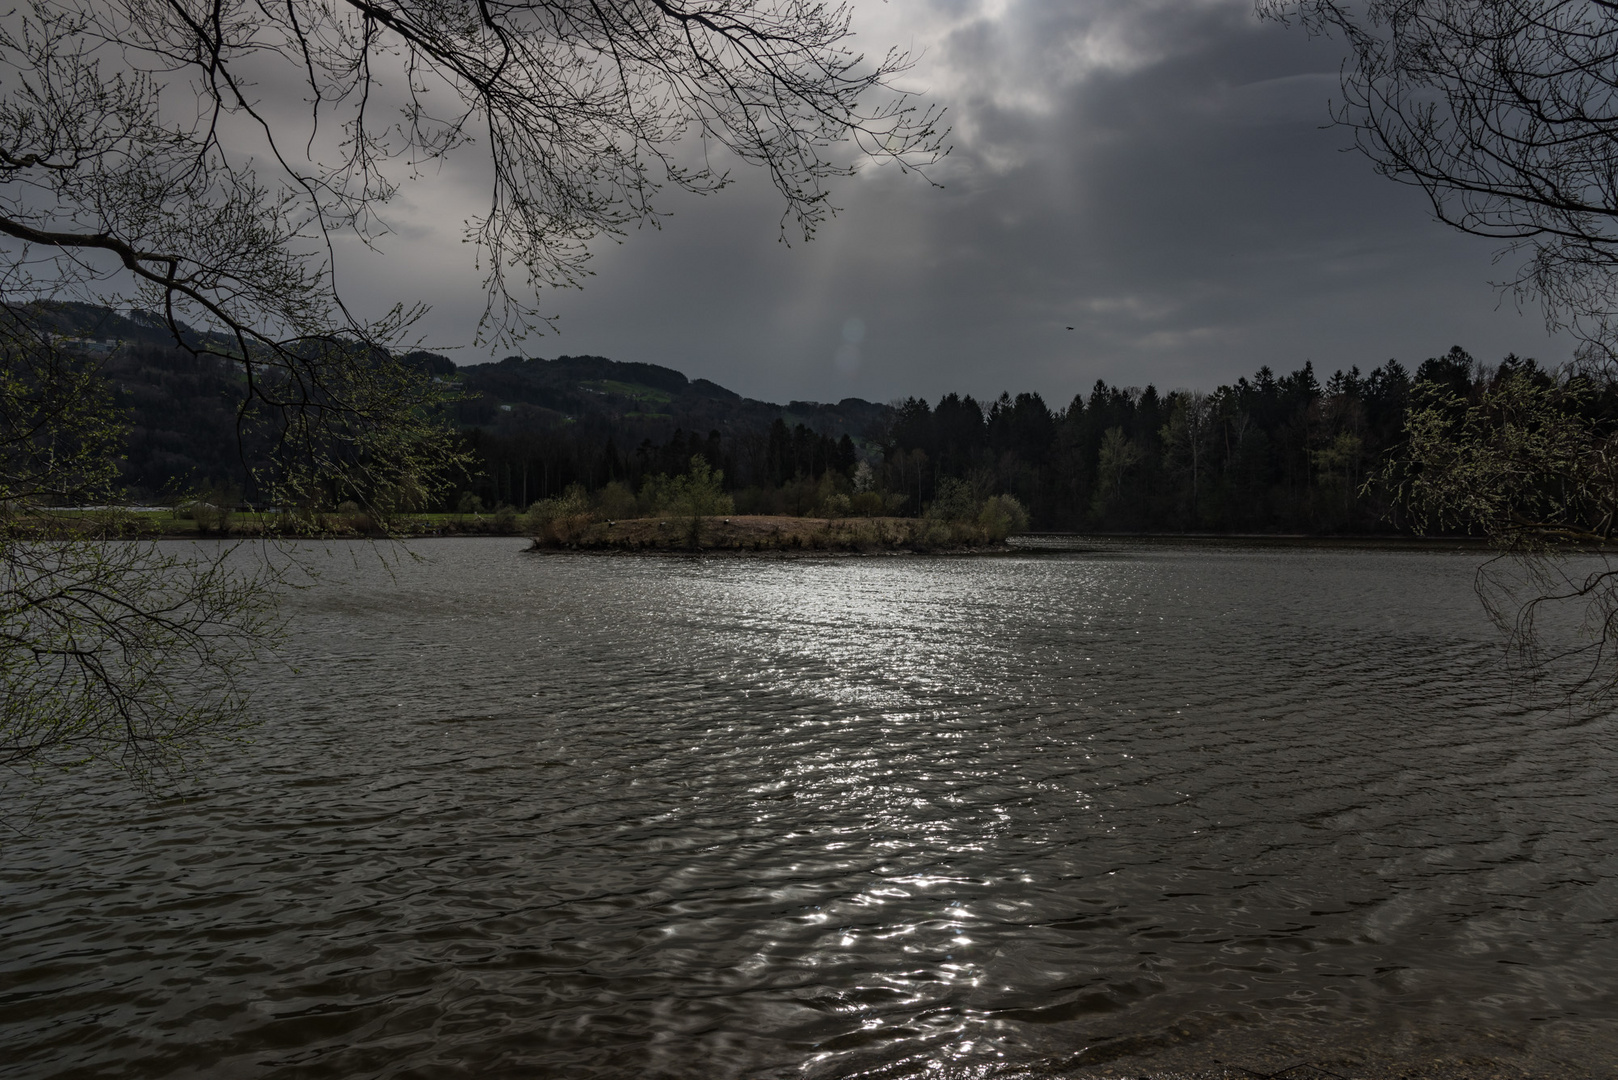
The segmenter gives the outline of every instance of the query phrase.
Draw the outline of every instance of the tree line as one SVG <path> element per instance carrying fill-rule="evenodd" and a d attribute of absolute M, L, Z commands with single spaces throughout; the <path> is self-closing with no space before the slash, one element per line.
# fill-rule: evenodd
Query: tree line
<path fill-rule="evenodd" d="M 512 435 L 471 428 L 463 436 L 482 470 L 466 482 L 481 504 L 523 506 L 574 487 L 590 495 L 611 486 L 622 510 L 624 491 L 641 492 L 658 477 L 683 475 L 694 458 L 720 474 L 738 513 L 919 516 L 959 505 L 964 513 L 992 496 L 1011 496 L 1026 509 L 1033 529 L 1171 532 L 1358 534 L 1411 530 L 1388 476 L 1408 457 L 1408 420 L 1418 383 L 1442 389 L 1458 401 L 1478 401 L 1503 379 L 1517 376 L 1551 386 L 1559 377 L 1531 361 L 1508 355 L 1499 365 L 1484 365 L 1458 346 L 1410 370 L 1394 359 L 1363 374 L 1357 366 L 1322 379 L 1310 362 L 1285 375 L 1266 368 L 1209 392 L 1113 386 L 1102 380 L 1061 408 L 1051 408 L 1038 393 L 1005 394 L 987 403 L 953 392 L 932 403 L 914 396 L 893 404 L 862 438 L 833 437 L 777 418 L 767 427 L 685 432 L 627 447 L 618 442 L 610 417 Z M 1610 391 L 1579 398 L 1590 422 L 1604 425 L 1618 414 Z"/>
<path fill-rule="evenodd" d="M 666 438 L 643 437 L 636 445 L 622 438 L 624 425 L 602 416 L 508 434 L 476 426 L 463 431 L 466 447 L 478 465 L 468 473 L 457 503 L 471 494 L 481 506 L 525 506 L 542 499 L 555 497 L 576 486 L 591 494 L 613 486 L 639 493 L 663 479 L 689 474 L 694 459 L 724 475 L 724 489 L 737 497 L 738 512 L 810 515 L 823 508 L 827 496 L 851 491 L 861 457 L 855 442 L 847 433 L 838 438 L 777 417 L 766 426 L 731 427 L 727 434 L 712 428 L 705 434 L 676 427 Z"/>
<path fill-rule="evenodd" d="M 1488 401 L 1491 390 L 1515 375 L 1539 389 L 1575 387 L 1564 399 L 1591 431 L 1606 429 L 1617 412 L 1607 379 L 1555 373 L 1514 355 L 1487 366 L 1458 346 L 1409 370 L 1395 359 L 1364 373 L 1354 367 L 1322 379 L 1310 362 L 1284 375 L 1265 368 L 1209 392 L 1114 386 L 1102 381 L 1055 409 L 1036 393 L 1003 394 L 991 402 L 952 392 L 932 402 L 913 396 L 886 406 L 848 400 L 837 406 L 769 406 L 711 386 L 659 406 L 659 414 L 601 399 L 586 376 L 630 370 L 607 360 L 521 361 L 461 370 L 440 363 L 453 387 L 445 407 L 465 466 L 416 510 L 447 512 L 509 508 L 517 512 L 574 490 L 620 518 L 658 511 L 657 493 L 700 460 L 720 481 L 737 514 L 972 517 L 993 496 L 1014 499 L 1035 529 L 1163 532 L 1361 534 L 1427 529 L 1396 489 L 1410 455 L 1410 425 L 1429 400 L 1418 387 L 1441 391 L 1453 408 Z M 118 387 L 118 402 L 128 418 L 120 466 L 124 490 L 138 502 L 231 490 L 252 503 L 255 488 L 239 464 L 259 435 L 241 426 L 230 401 L 242 376 L 227 363 L 206 364 L 155 343 L 125 343 L 99 363 Z M 525 371 L 553 380 L 551 407 L 498 404 L 504 393 L 533 395 L 533 387 L 497 381 Z M 647 368 L 672 386 L 685 377 L 671 370 Z M 1442 531 L 1476 531 L 1457 517 Z"/>

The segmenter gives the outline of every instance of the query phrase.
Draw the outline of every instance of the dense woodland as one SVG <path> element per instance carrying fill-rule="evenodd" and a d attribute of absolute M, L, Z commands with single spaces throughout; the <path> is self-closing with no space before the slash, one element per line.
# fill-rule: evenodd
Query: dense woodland
<path fill-rule="evenodd" d="M 779 416 L 764 425 L 702 431 L 678 427 L 663 438 L 627 439 L 613 423 L 559 425 L 520 433 L 473 426 L 467 432 L 486 468 L 474 489 L 485 504 L 557 493 L 572 482 L 596 492 L 613 480 L 638 490 L 656 473 L 679 474 L 694 454 L 723 472 L 739 513 L 827 514 L 936 513 L 948 504 L 972 505 L 993 494 L 1010 494 L 1023 503 L 1035 529 L 1247 533 L 1384 533 L 1404 529 L 1387 491 L 1373 481 L 1403 448 L 1405 412 L 1416 380 L 1439 382 L 1468 399 L 1506 372 L 1540 373 L 1534 362 L 1508 357 L 1497 367 L 1486 367 L 1458 347 L 1411 370 L 1392 360 L 1363 375 L 1357 368 L 1321 379 L 1310 364 L 1280 377 L 1267 368 L 1209 393 L 1116 387 L 1100 383 L 1054 410 L 1036 393 L 1006 394 L 987 404 L 952 393 L 933 404 L 915 397 L 888 407 L 865 431 L 837 436 Z"/>
<path fill-rule="evenodd" d="M 1482 365 L 1458 346 L 1409 370 L 1397 361 L 1322 377 L 1309 363 L 1283 376 L 1266 369 L 1208 393 L 1111 386 L 1101 382 L 1056 409 L 1034 393 L 1008 394 L 986 403 L 959 394 L 880 405 L 852 398 L 832 404 L 759 402 L 657 365 L 620 363 L 596 357 L 520 358 L 464 367 L 429 352 L 406 357 L 459 389 L 452 419 L 477 463 L 434 509 L 524 507 L 568 490 L 642 492 L 655 477 L 681 475 L 699 457 L 722 476 L 738 512 L 833 516 L 962 512 L 992 495 L 1012 495 L 1027 509 L 1033 528 L 1184 532 L 1376 533 L 1404 528 L 1377 477 L 1402 454 L 1406 410 L 1416 381 L 1431 380 L 1471 399 L 1507 372 L 1549 378 L 1530 361 L 1508 356 L 1499 366 Z M 254 436 L 238 426 L 232 403 L 241 376 L 226 363 L 201 361 L 163 341 L 163 329 L 148 318 L 82 308 L 63 332 L 100 362 L 118 388 L 130 422 L 124 480 L 131 499 L 156 502 L 227 487 L 253 498 L 241 462 Z M 1594 397 L 1589 407 L 1618 417 L 1611 393 Z"/>

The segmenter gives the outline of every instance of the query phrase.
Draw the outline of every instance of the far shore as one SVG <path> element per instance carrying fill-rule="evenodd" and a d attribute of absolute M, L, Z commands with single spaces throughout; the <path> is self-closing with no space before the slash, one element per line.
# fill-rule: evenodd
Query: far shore
<path fill-rule="evenodd" d="M 733 515 L 703 518 L 698 528 L 689 518 L 661 517 L 578 523 L 570 530 L 554 529 L 550 535 L 535 537 L 529 550 L 537 552 L 592 552 L 606 554 L 721 554 L 775 556 L 826 554 L 946 554 L 991 555 L 1102 551 L 1121 543 L 1136 542 L 1197 545 L 1228 544 L 1251 546 L 1482 551 L 1488 542 L 1476 537 L 1425 537 L 1397 534 L 1336 536 L 1299 534 L 1216 534 L 1028 531 L 1002 536 L 990 535 L 974 523 L 947 523 L 914 518 L 815 518 Z"/>
<path fill-rule="evenodd" d="M 673 515 L 614 520 L 582 519 L 531 526 L 519 516 L 503 514 L 413 514 L 394 523 L 390 531 L 379 530 L 364 514 L 325 513 L 290 530 L 278 515 L 243 511 L 209 526 L 167 510 L 141 509 L 122 513 L 116 534 L 132 539 L 424 539 L 457 538 L 526 539 L 534 552 L 562 552 L 768 555 L 859 554 L 934 554 L 987 555 L 1103 551 L 1121 543 L 1426 550 L 1463 550 L 1482 554 L 1491 549 L 1485 538 L 1400 534 L 1204 533 L 1028 530 L 1006 534 L 974 522 L 894 517 L 799 517 L 780 515 L 737 515 L 705 517 L 694 527 L 692 518 Z M 90 512 L 68 511 L 49 515 L 56 527 L 91 516 Z"/>

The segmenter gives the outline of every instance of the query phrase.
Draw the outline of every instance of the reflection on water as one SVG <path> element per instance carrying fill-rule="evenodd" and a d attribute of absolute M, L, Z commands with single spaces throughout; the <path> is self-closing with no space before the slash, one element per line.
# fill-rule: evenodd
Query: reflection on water
<path fill-rule="evenodd" d="M 953 1077 L 1148 1070 L 1220 1060 L 1373 1062 L 1465 1052 L 1553 1075 L 1610 1074 L 1618 1014 L 1613 721 L 1524 708 L 1471 592 L 1471 557 L 1419 552 L 1120 547 L 1110 553 L 977 559 L 877 558 L 771 561 L 525 556 L 503 541 L 434 541 L 391 576 L 368 564 L 296 599 L 294 669 L 264 670 L 258 743 L 212 763 L 198 792 L 158 806 L 88 784 L 37 837 L 6 845 L 0 877 L 0 1075 L 497 1075 L 593 1077 Z"/>

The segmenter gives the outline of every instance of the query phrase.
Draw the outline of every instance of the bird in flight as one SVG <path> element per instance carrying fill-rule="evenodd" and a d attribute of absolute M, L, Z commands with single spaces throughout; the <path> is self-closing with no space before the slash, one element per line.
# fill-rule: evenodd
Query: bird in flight
<path fill-rule="evenodd" d="M 1066 329 L 1070 331 L 1076 329 L 1072 326 L 1067 326 Z"/>

